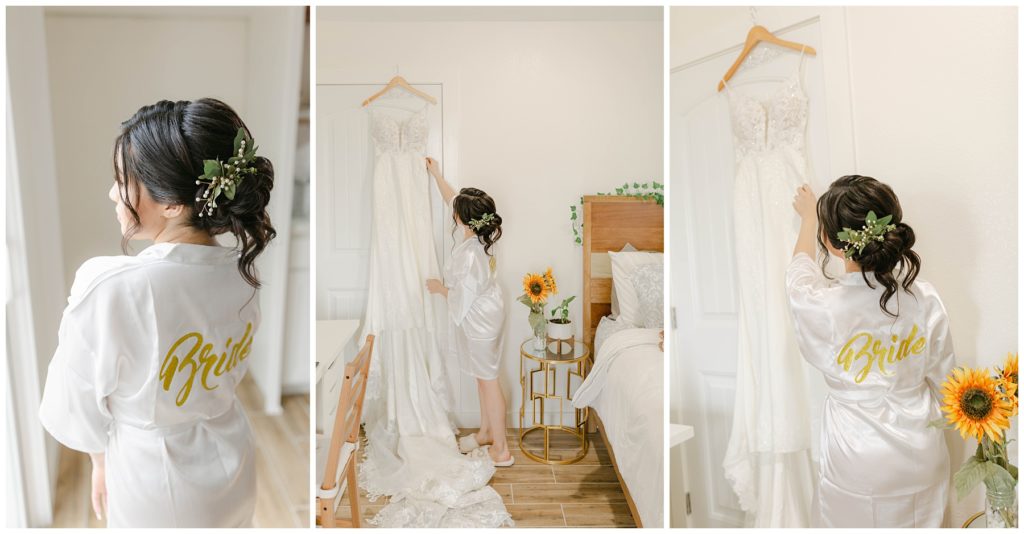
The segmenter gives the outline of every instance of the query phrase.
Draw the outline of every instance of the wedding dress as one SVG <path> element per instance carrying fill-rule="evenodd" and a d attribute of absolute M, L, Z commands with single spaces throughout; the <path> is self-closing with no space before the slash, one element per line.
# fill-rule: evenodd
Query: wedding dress
<path fill-rule="evenodd" d="M 383 527 L 495 527 L 512 522 L 499 494 L 487 485 L 496 467 L 482 448 L 469 455 L 460 455 L 449 413 L 453 399 L 437 336 L 444 316 L 441 299 L 426 292 L 426 279 L 441 278 L 432 237 L 429 186 L 424 154 L 428 137 L 427 104 L 422 100 L 395 89 L 369 107 L 370 131 L 375 150 L 368 297 L 363 336 L 375 333 L 375 348 L 368 379 L 364 411 L 366 442 L 365 455 L 359 469 L 359 484 L 373 500 L 386 495 L 390 501 L 370 522 Z"/>
<path fill-rule="evenodd" d="M 808 161 L 804 148 L 809 103 L 800 83 L 803 55 L 799 66 L 770 99 L 762 101 L 737 92 L 726 84 L 731 112 L 736 164 L 734 192 L 734 216 L 739 300 L 737 382 L 732 431 L 722 467 L 753 527 L 808 527 L 813 490 L 807 373 L 795 337 L 785 289 L 785 273 L 798 232 L 798 219 L 790 203 L 796 188 L 807 181 Z"/>

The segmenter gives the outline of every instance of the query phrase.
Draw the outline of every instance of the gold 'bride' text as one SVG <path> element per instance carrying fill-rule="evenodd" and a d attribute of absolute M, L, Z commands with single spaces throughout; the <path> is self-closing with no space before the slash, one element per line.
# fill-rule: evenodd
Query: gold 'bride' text
<path fill-rule="evenodd" d="M 176 405 L 180 407 L 188 400 L 197 375 L 201 372 L 200 383 L 205 390 L 217 389 L 217 385 L 209 385 L 210 372 L 215 376 L 220 376 L 232 369 L 248 357 L 252 342 L 252 323 L 247 323 L 246 329 L 241 339 L 233 345 L 230 337 L 225 344 L 225 351 L 218 355 L 212 343 L 204 344 L 203 335 L 197 332 L 188 333 L 180 338 L 173 344 L 163 360 L 159 376 L 164 390 L 169 391 L 174 378 L 180 373 L 187 377 L 176 395 Z M 179 348 L 184 349 L 188 342 L 192 343 L 185 356 L 179 360 L 178 352 Z"/>
<path fill-rule="evenodd" d="M 909 334 L 901 341 L 897 335 L 891 335 L 892 344 L 885 345 L 881 339 L 876 339 L 868 332 L 859 333 L 848 340 L 839 353 L 837 361 L 848 372 L 856 361 L 863 359 L 863 364 L 855 375 L 855 383 L 861 383 L 876 366 L 881 375 L 891 376 L 892 372 L 887 371 L 886 366 L 896 364 L 911 355 L 920 354 L 925 350 L 926 341 L 923 336 L 918 336 L 918 326 L 914 325 Z"/>

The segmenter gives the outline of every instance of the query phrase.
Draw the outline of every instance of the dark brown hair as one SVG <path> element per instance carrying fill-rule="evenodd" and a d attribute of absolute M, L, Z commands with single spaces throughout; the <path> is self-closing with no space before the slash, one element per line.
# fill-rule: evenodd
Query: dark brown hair
<path fill-rule="evenodd" d="M 893 318 L 899 315 L 898 292 L 900 288 L 912 295 L 911 287 L 920 270 L 921 259 L 912 249 L 915 242 L 914 230 L 902 220 L 902 211 L 898 198 L 889 186 L 871 177 L 848 174 L 834 181 L 817 202 L 817 214 L 821 231 L 817 238 L 819 246 L 824 253 L 822 263 L 823 273 L 829 257 L 821 236 L 825 234 L 833 247 L 841 249 L 847 244 L 839 240 L 837 234 L 845 228 L 860 229 L 864 224 L 869 211 L 874 211 L 878 218 L 892 215 L 891 224 L 895 225 L 895 229 L 885 233 L 883 241 L 871 241 L 851 258 L 862 268 L 862 276 L 869 287 L 874 288 L 867 272 L 872 272 L 876 281 L 884 287 L 879 303 L 882 311 Z M 886 305 L 895 294 L 897 298 L 896 313 L 891 312 Z M 902 281 L 896 278 L 901 275 Z"/>
<path fill-rule="evenodd" d="M 502 234 L 502 218 L 497 214 L 495 203 L 491 197 L 481 190 L 473 188 L 462 188 L 457 196 L 453 200 L 453 222 L 461 221 L 474 232 L 478 240 L 484 247 L 485 254 L 491 255 L 489 251 L 493 244 L 499 240 Z M 480 221 L 484 214 L 493 214 L 492 220 L 479 228 L 470 227 L 468 222 L 475 219 Z"/>
<path fill-rule="evenodd" d="M 142 186 L 157 203 L 185 206 L 189 225 L 214 235 L 230 232 L 236 237 L 241 252 L 237 268 L 245 281 L 256 289 L 261 286 L 253 263 L 276 235 L 266 208 L 273 188 L 274 171 L 271 162 L 262 156 L 254 159 L 255 174 L 248 175 L 239 183 L 233 200 L 222 199 L 212 214 L 199 217 L 202 201 L 196 201 L 200 187 L 195 180 L 204 173 L 203 161 L 209 159 L 225 161 L 232 156 L 234 139 L 239 128 L 248 129 L 233 109 L 219 100 L 206 98 L 193 101 L 162 101 L 141 108 L 129 119 L 122 124 L 122 130 L 114 145 L 114 171 L 121 198 L 133 218 L 133 224 L 122 240 L 122 250 L 127 253 L 127 244 L 133 234 L 137 232 L 141 223 L 136 207 Z M 129 198 L 129 184 L 134 185 L 134 199 Z"/>

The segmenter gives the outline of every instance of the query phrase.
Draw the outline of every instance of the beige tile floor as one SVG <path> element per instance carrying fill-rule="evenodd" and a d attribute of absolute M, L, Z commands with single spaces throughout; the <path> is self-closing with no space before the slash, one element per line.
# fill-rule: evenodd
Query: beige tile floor
<path fill-rule="evenodd" d="M 263 413 L 260 395 L 251 377 L 247 376 L 237 391 L 252 425 L 257 443 L 257 505 L 253 522 L 255 527 L 307 527 L 309 523 L 309 487 L 313 484 L 309 479 L 309 395 L 290 395 L 283 398 L 284 414 L 272 416 Z M 88 455 L 62 447 L 60 459 L 54 526 L 67 528 L 104 527 L 106 522 L 97 520 L 91 510 L 90 498 L 91 482 L 91 464 Z"/>
<path fill-rule="evenodd" d="M 510 445 L 517 462 L 510 468 L 498 468 L 490 484 L 502 497 L 518 527 L 631 527 L 635 526 L 606 448 L 597 434 L 591 434 L 588 454 L 577 463 L 569 465 L 544 465 L 529 459 L 520 451 L 518 439 L 510 439 Z M 365 526 L 372 526 L 364 522 L 386 505 L 386 497 L 372 503 L 361 494 L 360 507 Z M 570 439 L 562 439 L 562 435 L 552 434 L 552 456 L 563 450 L 565 455 L 574 446 Z M 343 504 L 338 510 L 337 517 L 343 519 L 351 518 L 351 507 Z M 510 438 L 517 435 L 515 429 L 509 429 Z M 348 503 L 346 494 L 341 502 Z M 474 429 L 465 429 L 463 435 Z"/>

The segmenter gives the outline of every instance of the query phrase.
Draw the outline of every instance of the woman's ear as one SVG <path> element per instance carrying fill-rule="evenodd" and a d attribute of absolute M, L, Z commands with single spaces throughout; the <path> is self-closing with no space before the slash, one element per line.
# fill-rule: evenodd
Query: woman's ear
<path fill-rule="evenodd" d="M 843 251 L 833 246 L 828 236 L 824 233 L 824 228 L 819 225 L 821 239 L 825 246 L 827 251 L 832 255 L 842 258 L 844 257 Z"/>
<path fill-rule="evenodd" d="M 178 217 L 182 214 L 184 210 L 184 206 L 180 204 L 174 204 L 172 205 L 163 205 L 161 211 L 162 216 L 167 219 L 173 219 Z"/>

